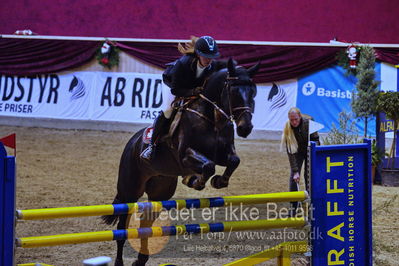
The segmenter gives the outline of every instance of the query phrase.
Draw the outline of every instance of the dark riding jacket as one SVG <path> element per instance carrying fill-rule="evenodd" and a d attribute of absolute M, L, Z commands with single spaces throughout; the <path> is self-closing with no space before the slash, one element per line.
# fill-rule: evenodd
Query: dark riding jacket
<path fill-rule="evenodd" d="M 303 159 L 300 161 L 303 161 L 307 156 L 307 150 L 309 137 L 309 119 L 302 117 L 301 120 L 300 124 L 296 127 L 292 127 L 292 128 L 294 132 L 295 138 L 298 144 L 298 149 L 296 153 L 289 153 L 287 148 L 287 152 L 289 159 L 291 170 L 294 174 L 294 172 L 299 172 L 302 166 L 298 164 L 298 157 Z M 319 136 L 317 132 L 315 132 L 310 135 L 310 139 L 311 141 L 315 141 L 318 145 L 320 145 L 319 138 Z"/>
<path fill-rule="evenodd" d="M 198 78 L 196 76 L 197 66 L 199 58 L 194 54 L 188 54 L 183 56 L 177 60 L 173 63 L 165 71 L 163 75 L 163 79 L 164 83 L 170 86 L 172 94 L 179 97 L 185 97 L 194 95 L 197 93 L 195 88 L 203 86 L 207 78 L 213 73 L 227 66 L 227 63 L 224 61 L 214 61 L 207 67 L 204 70 Z"/>

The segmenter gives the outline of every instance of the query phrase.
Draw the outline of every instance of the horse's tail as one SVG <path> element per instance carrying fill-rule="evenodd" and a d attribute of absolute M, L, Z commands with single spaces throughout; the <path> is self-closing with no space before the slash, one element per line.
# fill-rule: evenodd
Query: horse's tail
<path fill-rule="evenodd" d="M 103 215 L 105 216 L 101 216 L 101 218 L 105 224 L 111 225 L 113 226 L 117 223 L 119 219 L 119 215 Z M 121 203 L 121 201 L 115 197 L 114 202 L 113 200 L 113 204 L 117 204 Z"/>
<path fill-rule="evenodd" d="M 132 136 L 126 145 L 122 154 L 119 166 L 118 182 L 117 189 L 117 194 L 112 204 L 130 203 L 137 202 L 138 198 L 143 194 L 136 191 L 140 171 L 137 161 L 138 161 L 142 148 L 142 144 L 141 140 L 144 130 L 142 129 Z M 103 222 L 109 225 L 115 225 L 121 217 L 121 215 L 105 215 L 100 218 L 104 221 Z"/>

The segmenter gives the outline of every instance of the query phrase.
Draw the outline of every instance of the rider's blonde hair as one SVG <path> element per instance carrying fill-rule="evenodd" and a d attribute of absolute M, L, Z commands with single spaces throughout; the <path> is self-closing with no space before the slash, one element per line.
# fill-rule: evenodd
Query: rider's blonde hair
<path fill-rule="evenodd" d="M 191 41 L 188 42 L 183 45 L 179 43 L 178 46 L 178 51 L 183 54 L 191 54 L 195 53 L 195 44 L 196 42 L 199 38 L 195 36 L 191 36 Z"/>
<path fill-rule="evenodd" d="M 281 141 L 281 150 L 282 150 L 284 146 L 290 154 L 296 153 L 298 150 L 298 145 L 297 141 L 295 137 L 294 131 L 290 123 L 290 120 L 288 120 L 285 125 L 282 136 Z M 291 113 L 295 113 L 302 117 L 300 110 L 300 109 L 296 107 L 293 107 L 289 109 L 288 114 L 288 118 Z"/>

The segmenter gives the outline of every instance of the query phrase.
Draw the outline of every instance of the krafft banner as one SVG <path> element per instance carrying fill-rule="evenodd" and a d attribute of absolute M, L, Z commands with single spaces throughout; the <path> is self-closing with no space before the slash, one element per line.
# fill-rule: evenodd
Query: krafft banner
<path fill-rule="evenodd" d="M 372 220 L 371 197 L 371 141 L 366 143 L 350 145 L 322 146 L 311 145 L 311 196 L 312 206 L 311 211 L 312 231 L 318 233 L 312 234 L 312 265 L 372 265 Z"/>

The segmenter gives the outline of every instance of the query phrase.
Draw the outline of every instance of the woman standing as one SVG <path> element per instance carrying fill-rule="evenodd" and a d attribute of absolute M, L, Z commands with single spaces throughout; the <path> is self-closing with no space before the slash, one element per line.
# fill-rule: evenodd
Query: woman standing
<path fill-rule="evenodd" d="M 298 108 L 292 107 L 288 113 L 288 120 L 285 125 L 282 137 L 282 146 L 285 146 L 290 165 L 290 170 L 289 187 L 290 191 L 298 191 L 300 179 L 300 175 L 302 166 L 305 161 L 305 170 L 304 174 L 306 190 L 308 191 L 309 184 L 308 171 L 308 163 L 307 149 L 309 140 L 314 141 L 319 145 L 320 145 L 318 133 L 315 132 L 309 135 L 309 123 L 310 117 L 302 114 Z M 292 210 L 291 215 L 295 215 L 298 204 L 297 202 L 291 202 L 291 206 Z"/>

